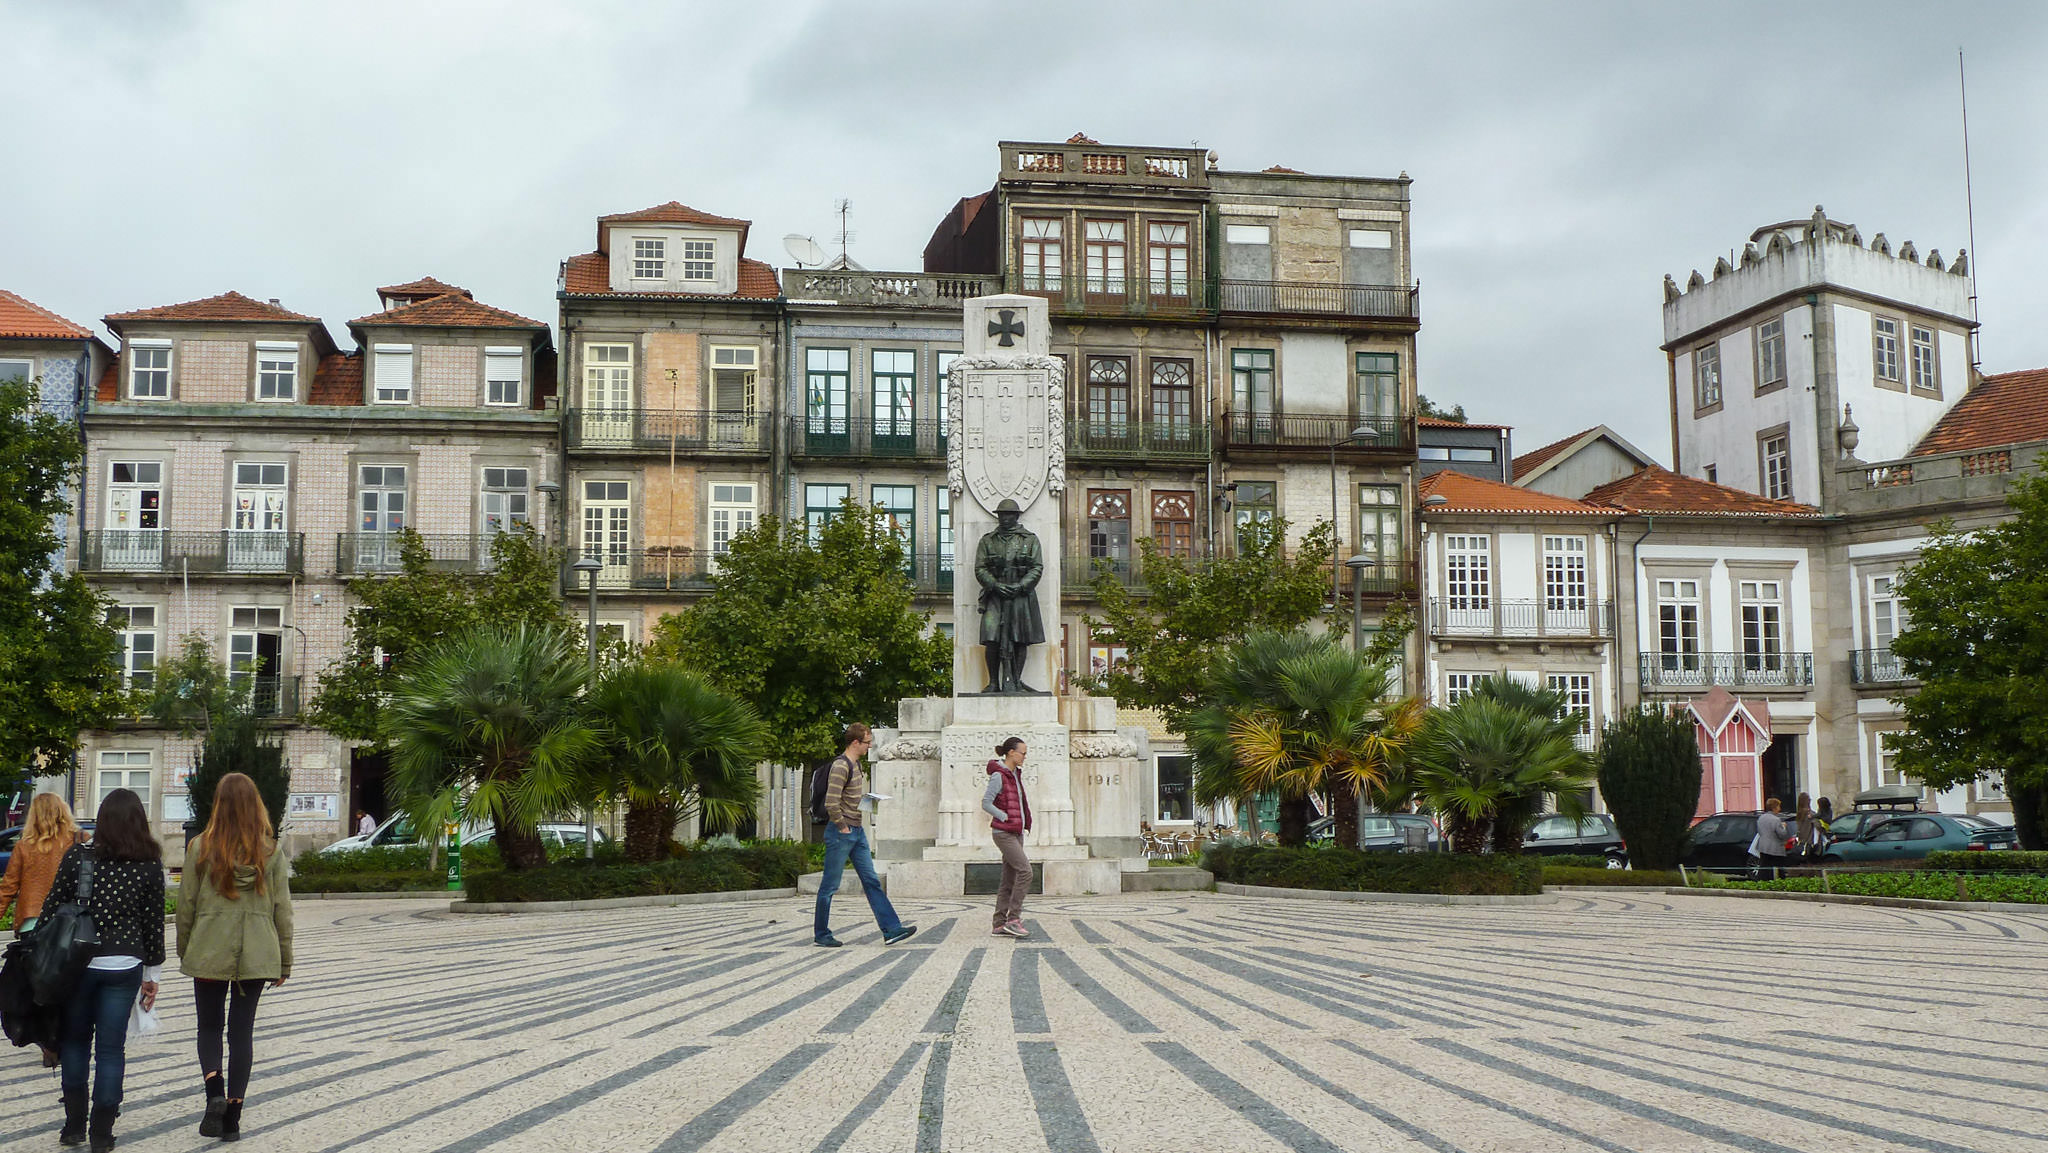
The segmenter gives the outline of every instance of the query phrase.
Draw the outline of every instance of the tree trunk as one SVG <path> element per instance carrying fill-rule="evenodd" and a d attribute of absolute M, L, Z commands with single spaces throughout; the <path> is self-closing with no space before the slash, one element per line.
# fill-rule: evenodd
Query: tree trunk
<path fill-rule="evenodd" d="M 508 869 L 520 870 L 544 867 L 547 863 L 545 844 L 536 828 L 516 828 L 502 817 L 494 817 L 496 840 L 502 860 Z"/>
<path fill-rule="evenodd" d="M 625 818 L 625 853 L 628 860 L 637 864 L 655 863 L 667 858 L 668 846 L 676 820 L 674 805 L 664 802 L 641 803 L 636 801 L 629 804 Z"/>
<path fill-rule="evenodd" d="M 1311 803 L 1307 795 L 1295 796 L 1282 795 L 1278 801 L 1277 812 L 1278 820 L 1277 841 L 1282 846 L 1300 846 L 1306 843 L 1307 829 L 1312 811 Z"/>
<path fill-rule="evenodd" d="M 1494 854 L 1503 855 L 1518 855 L 1524 850 L 1522 823 L 1502 816 L 1497 816 L 1492 826 L 1490 837 Z"/>
<path fill-rule="evenodd" d="M 2022 784 L 2008 777 L 2004 788 L 2012 804 L 2015 829 L 2019 839 L 2021 849 L 2027 851 L 2042 851 L 2048 838 L 2048 800 L 2048 788 L 2038 784 Z"/>
<path fill-rule="evenodd" d="M 1357 791 L 1353 783 L 1347 779 L 1338 778 L 1331 781 L 1331 805 L 1334 818 L 1333 831 L 1335 844 L 1345 848 L 1356 849 L 1360 847 L 1359 806 Z"/>
<path fill-rule="evenodd" d="M 1489 827 L 1488 821 L 1449 815 L 1446 819 L 1446 832 L 1451 841 L 1453 852 L 1476 855 L 1482 852 L 1487 842 Z"/>

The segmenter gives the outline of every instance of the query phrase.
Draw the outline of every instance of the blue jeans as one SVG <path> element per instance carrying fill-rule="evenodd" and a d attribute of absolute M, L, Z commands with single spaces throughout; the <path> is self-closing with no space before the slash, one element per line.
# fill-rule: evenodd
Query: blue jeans
<path fill-rule="evenodd" d="M 91 1103 L 99 1108 L 118 1108 L 123 1098 L 126 1041 L 130 1014 L 142 984 L 143 967 L 139 965 L 123 970 L 85 970 L 65 1007 L 64 1031 L 60 1049 L 62 1090 L 67 1094 L 86 1095 L 89 1068 L 96 1050 L 98 1071 Z"/>
<path fill-rule="evenodd" d="M 858 828 L 843 834 L 829 824 L 824 833 L 826 850 L 823 872 L 816 902 L 813 937 L 821 941 L 830 935 L 830 905 L 840 885 L 845 867 L 850 859 L 861 881 L 868 903 L 884 936 L 892 935 L 902 928 L 901 921 L 883 889 L 881 881 L 874 868 L 864 829 Z"/>

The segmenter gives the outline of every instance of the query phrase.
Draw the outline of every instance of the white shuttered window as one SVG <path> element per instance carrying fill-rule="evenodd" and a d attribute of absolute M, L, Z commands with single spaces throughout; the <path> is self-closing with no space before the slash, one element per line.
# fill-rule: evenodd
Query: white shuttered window
<path fill-rule="evenodd" d="M 382 404 L 406 404 L 412 401 L 413 362 L 413 350 L 411 345 L 376 345 L 374 352 L 374 402 Z"/>
<path fill-rule="evenodd" d="M 500 406 L 516 406 L 522 403 L 523 350 L 515 347 L 488 347 L 485 356 L 486 404 Z"/>

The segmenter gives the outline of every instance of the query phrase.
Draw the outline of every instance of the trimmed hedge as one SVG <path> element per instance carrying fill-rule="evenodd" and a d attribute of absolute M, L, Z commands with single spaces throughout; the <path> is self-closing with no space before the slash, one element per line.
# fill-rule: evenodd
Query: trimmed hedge
<path fill-rule="evenodd" d="M 1592 854 L 1558 854 L 1556 855 L 1535 855 L 1543 864 L 1546 869 L 1561 868 L 1607 869 L 1607 859 L 1604 855 Z"/>
<path fill-rule="evenodd" d="M 1923 864 L 1926 869 L 1932 871 L 2002 874 L 2048 874 L 2048 852 L 2030 851 L 1959 851 L 1951 850 L 1930 853 Z"/>
<path fill-rule="evenodd" d="M 1543 882 L 1547 885 L 1603 886 L 1622 887 L 1682 887 L 1686 884 L 1684 875 L 1676 871 L 1638 870 L 1574 867 L 1560 867 L 1546 862 L 1543 872 Z"/>
<path fill-rule="evenodd" d="M 565 901 L 794 887 L 797 877 L 807 869 L 808 855 L 803 845 L 791 842 L 765 842 L 737 849 L 686 849 L 670 860 L 650 865 L 586 864 L 580 858 L 553 863 L 542 869 L 522 871 L 488 870 L 465 874 L 466 899 L 480 903 Z"/>
<path fill-rule="evenodd" d="M 292 890 L 296 893 L 364 893 L 403 892 L 445 890 L 447 881 L 445 873 L 423 870 L 370 871 L 320 874 L 295 874 L 290 881 Z"/>
<path fill-rule="evenodd" d="M 1870 896 L 1935 900 L 2024 903 L 2048 903 L 2048 876 L 1986 873 L 1885 872 L 1877 873 L 1829 873 L 1825 891 L 1819 876 L 1786 878 L 1768 881 L 1726 881 L 1724 887 L 1756 890 L 1819 893 L 1824 891 L 1840 895 Z"/>
<path fill-rule="evenodd" d="M 1542 892 L 1543 872 L 1540 860 L 1531 857 L 1432 853 L 1418 854 L 1371 853 L 1341 848 L 1299 848 L 1228 844 L 1209 847 L 1202 856 L 1203 864 L 1219 882 L 1275 887 L 1355 892 L 1428 893 L 1456 895 L 1533 895 Z"/>

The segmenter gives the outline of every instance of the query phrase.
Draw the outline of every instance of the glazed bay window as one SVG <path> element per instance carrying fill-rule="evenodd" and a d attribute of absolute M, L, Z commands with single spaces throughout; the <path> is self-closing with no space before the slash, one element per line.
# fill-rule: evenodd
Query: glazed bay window
<path fill-rule="evenodd" d="M 277 716 L 286 702 L 283 692 L 282 662 L 283 632 L 281 607 L 237 606 L 230 609 L 228 665 L 231 685 L 248 694 L 250 705 L 257 715 Z"/>
<path fill-rule="evenodd" d="M 1491 595 L 1491 536 L 1461 534 L 1445 536 L 1445 627 L 1450 631 L 1485 632 L 1493 628 L 1493 609 Z"/>
<path fill-rule="evenodd" d="M 1233 406 L 1236 414 L 1234 438 L 1251 443 L 1271 443 L 1277 438 L 1279 422 L 1276 418 L 1276 386 L 1273 351 L 1266 349 L 1233 349 L 1231 354 Z"/>
<path fill-rule="evenodd" d="M 585 480 L 582 485 L 581 520 L 581 558 L 598 560 L 603 567 L 596 577 L 601 584 L 626 584 L 631 578 L 631 483 L 619 480 Z"/>
<path fill-rule="evenodd" d="M 487 405 L 513 407 L 523 404 L 524 349 L 516 347 L 487 347 L 485 351 L 485 397 Z"/>
<path fill-rule="evenodd" d="M 917 352 L 913 349 L 876 349 L 871 352 L 872 412 L 874 447 L 877 453 L 898 456 L 913 455 L 916 447 L 915 413 Z"/>
<path fill-rule="evenodd" d="M 408 522 L 408 468 L 401 465 L 360 465 L 357 470 L 358 532 L 356 548 L 356 566 L 361 571 L 389 571 L 399 567 L 402 559 L 402 533 Z"/>
<path fill-rule="evenodd" d="M 1096 356 L 1088 358 L 1087 409 L 1087 431 L 1090 439 L 1113 440 L 1127 436 L 1130 411 L 1130 358 L 1121 356 Z"/>
<path fill-rule="evenodd" d="M 723 557 L 729 552 L 733 538 L 754 528 L 757 515 L 755 486 L 751 484 L 713 484 L 709 512 L 710 549 L 714 557 Z"/>
<path fill-rule="evenodd" d="M 1702 411 L 1716 408 L 1722 402 L 1722 392 L 1719 350 L 1717 345 L 1707 344 L 1696 348 L 1694 355 L 1694 370 L 1696 397 L 1696 410 Z"/>
<path fill-rule="evenodd" d="M 761 446 L 761 434 L 756 425 L 758 398 L 758 348 L 749 346 L 714 346 L 711 351 L 712 405 L 715 414 L 713 431 L 715 440 L 722 444 L 740 446 Z"/>
<path fill-rule="evenodd" d="M 1937 395 L 1940 391 L 1935 350 L 1935 332 L 1927 327 L 1915 325 L 1910 327 L 1911 386 L 1915 391 Z"/>
<path fill-rule="evenodd" d="M 595 343 L 582 346 L 583 375 L 579 434 L 585 443 L 626 443 L 631 441 L 633 430 L 632 409 L 633 345 L 621 343 Z"/>
<path fill-rule="evenodd" d="M 1701 619 L 1698 581 L 1693 579 L 1664 579 L 1657 581 L 1658 638 L 1662 669 L 1667 674 L 1697 674 L 1701 668 Z"/>
<path fill-rule="evenodd" d="M 1369 485 L 1358 485 L 1358 513 L 1355 536 L 1357 554 L 1371 562 L 1354 571 L 1355 579 L 1365 582 L 1366 591 L 1392 591 L 1403 576 L 1401 488 L 1397 485 Z"/>
<path fill-rule="evenodd" d="M 1275 482 L 1263 481 L 1238 481 L 1233 505 L 1237 537 L 1240 550 L 1253 546 L 1268 534 L 1277 515 L 1277 487 Z"/>
<path fill-rule="evenodd" d="M 805 484 L 805 514 L 811 540 L 815 545 L 821 538 L 823 529 L 844 511 L 843 503 L 850 495 L 850 486 L 845 484 L 827 484 Z"/>
<path fill-rule="evenodd" d="M 1783 318 L 1773 318 L 1760 324 L 1757 329 L 1758 392 L 1785 383 L 1787 368 Z"/>
<path fill-rule="evenodd" d="M 34 363 L 28 359 L 12 357 L 0 357 L 0 383 L 18 380 L 27 383 L 34 378 Z"/>
<path fill-rule="evenodd" d="M 1550 674 L 1545 677 L 1545 686 L 1549 691 L 1560 694 L 1565 700 L 1565 713 L 1578 718 L 1578 727 L 1574 738 L 1581 748 L 1590 748 L 1593 732 L 1593 678 L 1591 674 Z"/>
<path fill-rule="evenodd" d="M 1486 674 L 1474 672 L 1446 672 L 1442 704 L 1446 707 L 1453 706 L 1470 694 L 1481 680 L 1485 679 Z"/>
<path fill-rule="evenodd" d="M 806 445 L 812 449 L 825 448 L 844 452 L 850 445 L 849 405 L 850 401 L 850 348 L 814 348 L 806 349 Z"/>
<path fill-rule="evenodd" d="M 530 526 L 529 470 L 525 468 L 487 467 L 482 470 L 482 488 L 480 500 L 482 534 L 487 537 Z"/>
<path fill-rule="evenodd" d="M 231 494 L 230 525 L 227 553 L 228 568 L 233 571 L 283 571 L 288 557 L 287 525 L 287 466 L 283 463 L 236 462 L 233 467 L 234 486 Z"/>
<path fill-rule="evenodd" d="M 1900 381 L 1899 321 L 1895 318 L 1878 316 L 1873 319 L 1873 373 L 1877 381 L 1895 384 Z"/>
<path fill-rule="evenodd" d="M 1192 446 L 1194 433 L 1192 405 L 1192 367 L 1190 361 L 1175 359 L 1157 359 L 1151 362 L 1150 407 L 1154 441 L 1168 447 L 1183 448 Z"/>
<path fill-rule="evenodd" d="M 165 399 L 169 398 L 172 349 L 170 340 L 132 340 L 127 343 L 130 362 L 129 395 L 130 399 Z"/>
<path fill-rule="evenodd" d="M 1187 559 L 1194 556 L 1194 514 L 1195 493 L 1191 491 L 1154 491 L 1152 498 L 1151 522 L 1152 537 L 1161 555 Z"/>
<path fill-rule="evenodd" d="M 1745 673 L 1781 673 L 1785 666 L 1782 591 L 1781 581 L 1739 581 L 1743 663 Z"/>
<path fill-rule="evenodd" d="M 374 346 L 373 361 L 373 374 L 374 402 L 380 404 L 410 404 L 412 399 L 413 377 L 413 350 L 411 345 L 379 345 Z"/>
<path fill-rule="evenodd" d="M 298 345 L 289 343 L 258 341 L 256 345 L 257 389 L 256 398 L 261 401 L 290 401 L 295 399 L 299 360 Z"/>
<path fill-rule="evenodd" d="M 1086 291 L 1091 294 L 1122 295 L 1125 290 L 1126 262 L 1126 223 L 1120 220 L 1087 220 L 1085 224 L 1085 261 Z"/>
<path fill-rule="evenodd" d="M 107 622 L 116 632 L 120 646 L 119 660 L 124 688 L 141 691 L 153 689 L 158 649 L 157 638 L 157 611 L 155 607 L 143 605 L 117 605 L 108 611 Z"/>
<path fill-rule="evenodd" d="M 641 280 L 661 280 L 666 278 L 666 240 L 662 238 L 634 238 L 633 278 Z"/>
<path fill-rule="evenodd" d="M 1186 297 L 1189 293 L 1189 230 L 1187 224 L 1171 223 L 1151 223 L 1148 227 L 1149 292 L 1153 296 Z"/>
<path fill-rule="evenodd" d="M 1587 561 L 1587 538 L 1581 536 L 1547 535 L 1543 538 L 1544 592 L 1544 632 L 1585 633 L 1590 627 Z"/>
<path fill-rule="evenodd" d="M 1896 576 L 1887 574 L 1871 577 L 1869 582 L 1871 611 L 1871 647 L 1887 655 L 1894 639 L 1905 624 L 1905 610 L 1895 586 Z"/>
<path fill-rule="evenodd" d="M 1089 537 L 1088 542 L 1089 570 L 1090 574 L 1104 567 L 1120 578 L 1128 577 L 1130 570 L 1131 534 L 1130 490 L 1092 490 L 1088 492 Z"/>
<path fill-rule="evenodd" d="M 1354 376 L 1354 401 L 1360 426 L 1376 434 L 1381 439 L 1392 441 L 1398 433 L 1401 416 L 1399 405 L 1398 358 L 1392 353 L 1355 353 Z"/>
<path fill-rule="evenodd" d="M 915 549 L 915 485 L 876 484 L 871 486 L 870 502 L 878 511 L 879 524 L 902 545 L 906 569 L 911 564 Z"/>
<path fill-rule="evenodd" d="M 715 242 L 710 240 L 685 240 L 683 244 L 682 279 L 686 281 L 708 282 L 715 280 Z"/>
<path fill-rule="evenodd" d="M 1760 452 L 1763 495 L 1771 499 L 1790 500 L 1793 493 L 1788 433 L 1775 433 L 1763 437 L 1760 442 Z"/>
<path fill-rule="evenodd" d="M 116 789 L 128 789 L 136 793 L 142 802 L 145 813 L 151 812 L 151 753 L 146 750 L 103 750 L 98 753 L 95 809 Z"/>
<path fill-rule="evenodd" d="M 157 569 L 163 560 L 162 505 L 162 463 L 158 461 L 117 461 L 110 461 L 101 563 L 103 568 L 139 570 Z"/>
<path fill-rule="evenodd" d="M 1058 218 L 1043 218 L 1025 217 L 1020 220 L 1020 273 L 1023 290 L 1053 292 L 1061 289 L 1063 281 L 1063 221 Z"/>
<path fill-rule="evenodd" d="M 935 513 L 939 576 L 941 590 L 950 589 L 955 566 L 955 538 L 950 503 L 950 489 L 941 483 L 935 490 Z"/>

